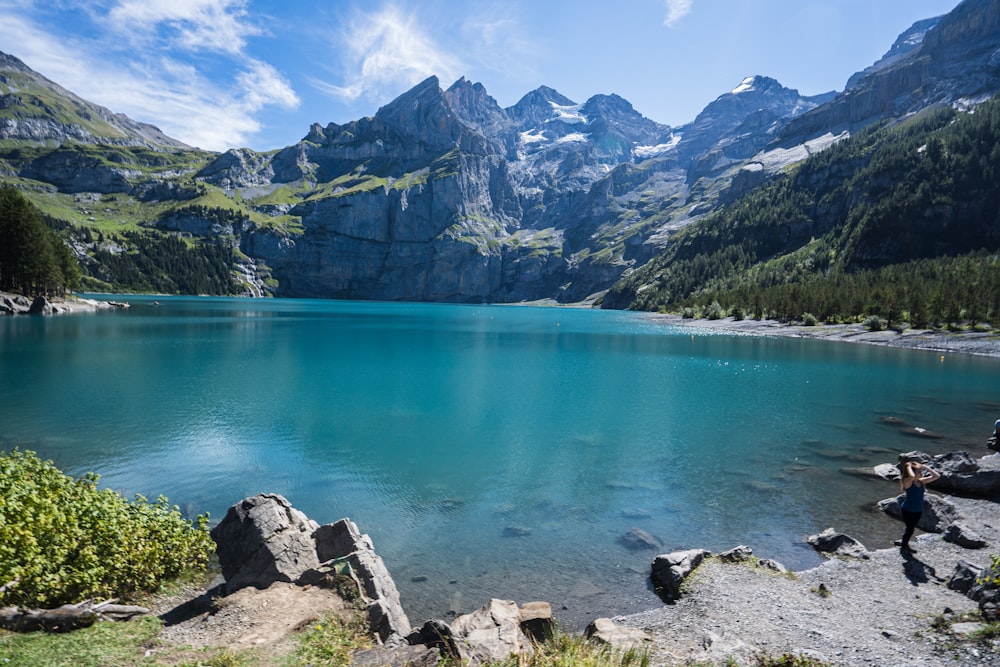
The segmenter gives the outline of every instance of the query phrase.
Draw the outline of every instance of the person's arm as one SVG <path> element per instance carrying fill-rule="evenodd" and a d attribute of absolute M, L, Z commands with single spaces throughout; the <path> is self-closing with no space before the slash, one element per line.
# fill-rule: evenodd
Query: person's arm
<path fill-rule="evenodd" d="M 922 472 L 920 480 L 924 484 L 932 482 L 940 478 L 941 477 L 940 473 L 925 465 L 921 465 Z"/>

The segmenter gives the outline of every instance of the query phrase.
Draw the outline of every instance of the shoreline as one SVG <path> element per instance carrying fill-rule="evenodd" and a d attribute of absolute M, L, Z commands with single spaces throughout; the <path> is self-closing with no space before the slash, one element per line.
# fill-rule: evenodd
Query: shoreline
<path fill-rule="evenodd" d="M 907 329 L 901 333 L 891 330 L 872 332 L 865 328 L 863 324 L 819 324 L 812 326 L 784 323 L 774 320 L 734 320 L 731 316 L 717 320 L 695 319 L 685 319 L 678 315 L 659 314 L 649 313 L 649 319 L 671 326 L 696 328 L 725 334 L 767 336 L 823 340 L 943 353 L 954 353 L 1000 358 L 1000 333 L 971 331 L 953 332 L 929 329 Z"/>

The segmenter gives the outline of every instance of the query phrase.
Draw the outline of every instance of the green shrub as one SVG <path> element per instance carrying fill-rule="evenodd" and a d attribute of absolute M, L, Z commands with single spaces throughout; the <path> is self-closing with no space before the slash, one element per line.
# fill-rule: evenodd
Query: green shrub
<path fill-rule="evenodd" d="M 805 313 L 802 315 L 802 319 L 804 326 L 815 326 L 818 324 L 818 320 L 814 314 L 810 313 Z"/>
<path fill-rule="evenodd" d="M 715 320 L 722 319 L 726 314 L 720 303 L 717 301 L 713 301 L 707 308 L 705 317 L 710 320 Z"/>
<path fill-rule="evenodd" d="M 682 319 L 695 319 L 695 311 L 693 307 L 684 307 L 682 311 Z"/>
<path fill-rule="evenodd" d="M 884 330 L 886 326 L 886 321 L 880 317 L 873 315 L 864 320 L 864 325 L 869 331 L 876 332 Z"/>
<path fill-rule="evenodd" d="M 128 599 L 138 593 L 155 590 L 161 581 L 174 578 L 192 569 L 204 569 L 215 547 L 208 533 L 208 515 L 199 516 L 193 524 L 184 519 L 176 506 L 171 507 L 163 495 L 151 503 L 138 494 L 132 503 L 110 489 L 97 489 L 98 474 L 89 473 L 76 480 L 60 472 L 51 461 L 41 461 L 34 452 L 14 450 L 0 455 L 0 585 L 14 581 L 19 582 L 0 595 L 0 604 L 51 607 L 88 598 L 115 597 Z"/>

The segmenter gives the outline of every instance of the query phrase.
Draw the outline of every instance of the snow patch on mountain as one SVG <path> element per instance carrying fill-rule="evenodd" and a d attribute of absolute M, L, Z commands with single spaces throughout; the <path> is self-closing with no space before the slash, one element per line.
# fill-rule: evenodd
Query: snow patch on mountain
<path fill-rule="evenodd" d="M 635 146 L 633 149 L 633 155 L 638 158 L 643 159 L 652 158 L 667 152 L 676 147 L 682 136 L 674 134 L 671 138 L 669 142 L 652 145 Z"/>
<path fill-rule="evenodd" d="M 581 112 L 581 105 L 560 105 L 554 102 L 550 102 L 553 112 L 554 120 L 558 120 L 568 124 L 585 124 L 589 121 Z"/>

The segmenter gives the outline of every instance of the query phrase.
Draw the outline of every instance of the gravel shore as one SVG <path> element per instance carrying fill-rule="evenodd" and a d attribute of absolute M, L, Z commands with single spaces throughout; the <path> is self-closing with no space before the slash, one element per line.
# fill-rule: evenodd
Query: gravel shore
<path fill-rule="evenodd" d="M 900 333 L 890 330 L 874 332 L 868 330 L 861 324 L 847 324 L 806 326 L 801 324 L 787 324 L 772 320 L 762 320 L 723 318 L 718 320 L 696 319 L 687 319 L 674 315 L 650 315 L 653 319 L 671 325 L 692 327 L 740 335 L 774 336 L 815 339 L 924 350 L 945 353 L 956 353 L 1000 357 L 1000 333 L 993 331 L 987 332 L 971 331 L 953 332 L 925 329 L 908 329 Z"/>
<path fill-rule="evenodd" d="M 728 564 L 712 558 L 701 565 L 687 581 L 683 597 L 675 604 L 614 619 L 617 624 L 645 630 L 652 638 L 654 665 L 681 665 L 693 662 L 723 664 L 730 658 L 749 665 L 756 655 L 806 654 L 839 665 L 906 665 L 914 667 L 935 667 L 941 665 L 1000 665 L 997 643 L 974 641 L 963 634 L 976 626 L 960 624 L 963 613 L 978 611 L 975 602 L 945 586 L 960 559 L 985 567 L 1000 538 L 1000 515 L 996 501 L 950 497 L 966 523 L 990 543 L 988 549 L 968 550 L 943 540 L 939 534 L 922 534 L 915 540 L 915 553 L 903 555 L 897 547 L 871 550 L 868 559 L 833 558 L 812 569 L 785 575 L 744 564 Z"/>

